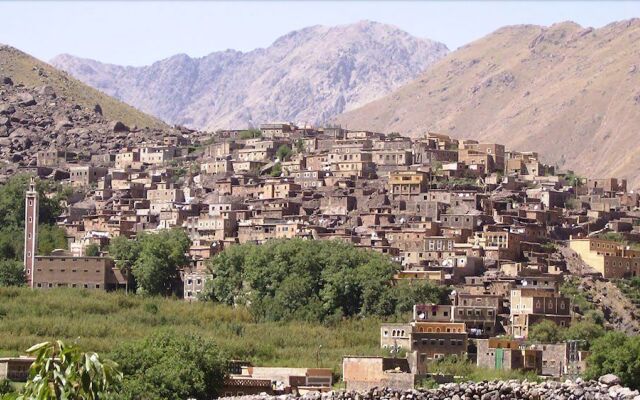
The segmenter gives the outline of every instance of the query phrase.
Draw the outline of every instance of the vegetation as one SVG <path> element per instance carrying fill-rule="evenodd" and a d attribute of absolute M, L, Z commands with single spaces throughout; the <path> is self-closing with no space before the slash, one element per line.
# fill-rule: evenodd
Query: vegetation
<path fill-rule="evenodd" d="M 165 331 L 154 334 L 145 339 L 120 346 L 113 355 L 118 360 L 124 374 L 123 389 L 119 395 L 119 399 L 157 399 L 180 400 L 189 398 L 201 400 L 216 398 L 223 384 L 226 370 L 226 359 L 212 340 L 190 334 L 184 335 L 174 331 Z"/>
<path fill-rule="evenodd" d="M 133 241 L 125 238 L 114 240 L 110 246 L 110 253 L 117 261 L 119 265 L 131 267 L 139 293 L 155 295 L 170 295 L 174 289 L 173 284 L 179 279 L 179 267 L 186 265 L 188 261 L 185 255 L 189 249 L 190 241 L 183 229 L 162 230 L 158 233 L 141 233 Z"/>
<path fill-rule="evenodd" d="M 428 283 L 391 285 L 391 280 L 398 267 L 389 258 L 368 250 L 361 250 L 340 241 L 308 241 L 296 239 L 270 241 L 260 246 L 247 244 L 230 247 L 211 260 L 209 266 L 215 278 L 209 281 L 203 298 L 229 305 L 251 304 L 250 310 L 256 319 L 262 321 L 298 320 L 313 321 L 324 321 L 353 316 L 390 316 L 409 312 L 416 302 L 447 302 L 448 289 Z"/>
<path fill-rule="evenodd" d="M 470 362 L 469 360 L 454 356 L 450 356 L 438 360 L 429 366 L 429 373 L 433 373 L 449 375 L 453 375 L 458 381 L 466 381 L 470 380 L 475 381 L 492 380 L 496 379 L 503 380 L 515 379 L 519 380 L 538 381 L 541 379 L 532 372 L 524 372 L 520 370 L 503 370 L 482 368 Z"/>
<path fill-rule="evenodd" d="M 5 399 L 28 400 L 34 399 L 43 400 L 56 400 L 60 399 L 81 400 L 96 400 L 109 397 L 115 393 L 116 389 L 122 378 L 122 374 L 115 363 L 109 360 L 101 360 L 99 355 L 95 353 L 84 353 L 76 346 L 68 345 L 61 341 L 39 343 L 27 350 L 28 354 L 33 355 L 36 359 L 30 367 L 28 380 L 19 394 L 4 396 Z"/>
<path fill-rule="evenodd" d="M 537 324 L 532 327 L 529 336 L 529 340 L 533 342 L 546 343 L 556 343 L 567 340 L 577 340 L 584 341 L 581 347 L 588 349 L 593 342 L 605 334 L 605 330 L 602 325 L 592 320 L 585 320 L 577 322 L 566 328 L 560 327 L 550 320 L 546 320 Z"/>
<path fill-rule="evenodd" d="M 53 225 L 40 225 L 38 232 L 38 255 L 48 255 L 57 249 L 66 249 L 67 245 L 66 234 L 63 228 Z M 24 236 L 21 234 L 21 240 L 24 240 Z"/>
<path fill-rule="evenodd" d="M 579 176 L 574 173 L 574 171 L 569 170 L 565 175 L 565 179 L 569 185 L 570 185 L 576 188 L 579 187 L 583 186 L 584 178 Z"/>
<path fill-rule="evenodd" d="M 255 129 L 251 128 L 251 129 L 241 131 L 238 135 L 238 139 L 245 140 L 247 139 L 258 138 L 262 137 L 262 133 L 259 129 Z"/>
<path fill-rule="evenodd" d="M 95 257 L 100 255 L 100 246 L 94 243 L 92 243 L 85 247 L 84 254 L 89 257 Z"/>
<path fill-rule="evenodd" d="M 630 279 L 617 280 L 615 283 L 624 295 L 630 299 L 636 306 L 636 307 L 640 307 L 640 277 L 635 277 Z"/>
<path fill-rule="evenodd" d="M 78 346 L 95 351 L 124 365 L 124 361 L 116 358 L 114 346 L 120 342 L 124 347 L 128 341 L 137 342 L 160 331 L 170 330 L 187 335 L 195 335 L 205 340 L 214 339 L 220 350 L 230 358 L 248 360 L 258 365 L 303 367 L 316 366 L 331 368 L 337 373 L 341 371 L 342 356 L 346 354 L 382 355 L 379 345 L 379 327 L 381 320 L 377 318 L 327 320 L 324 324 L 300 321 L 255 323 L 252 314 L 243 306 L 233 308 L 225 305 L 201 302 L 189 303 L 168 298 L 130 295 L 66 288 L 49 291 L 33 291 L 27 288 L 0 288 L 0 355 L 20 355 L 34 343 L 57 339 L 76 342 Z M 322 346 L 317 365 L 315 350 Z"/>
<path fill-rule="evenodd" d="M 587 360 L 587 366 L 586 377 L 589 379 L 594 379 L 604 374 L 612 373 L 618 376 L 621 380 L 622 384 L 633 389 L 640 389 L 640 336 L 627 336 L 620 332 L 610 332 L 593 342 L 591 349 L 591 354 Z"/>
<path fill-rule="evenodd" d="M 292 150 L 288 145 L 284 144 L 277 149 L 276 153 L 276 157 L 281 161 L 288 161 L 293 154 Z"/>
<path fill-rule="evenodd" d="M 278 162 L 274 164 L 271 170 L 270 175 L 273 177 L 277 177 L 281 176 L 282 172 L 282 167 L 280 163 L 281 162 Z"/>
<path fill-rule="evenodd" d="M 25 195 L 31 179 L 29 175 L 15 175 L 0 187 L 0 285 L 18 284 L 16 279 L 6 279 L 7 273 L 14 277 L 16 262 L 22 263 L 24 247 L 24 233 Z M 50 182 L 37 180 L 35 185 L 39 195 L 40 206 L 39 211 L 39 235 L 38 248 L 39 254 L 47 255 L 57 248 L 66 248 L 67 244 L 64 230 L 54 225 L 56 218 L 61 212 L 60 202 L 70 195 L 69 189 L 61 186 L 56 186 Z M 56 192 L 55 196 L 47 196 L 46 193 Z"/>
<path fill-rule="evenodd" d="M 2 260 L 0 263 L 0 287 L 15 286 L 20 286 L 25 284 L 26 279 L 23 262 L 12 260 Z"/>
<path fill-rule="evenodd" d="M 579 279 L 575 277 L 570 278 L 566 277 L 559 291 L 565 296 L 571 298 L 571 304 L 575 307 L 577 306 L 582 314 L 585 315 L 586 313 L 595 309 L 593 305 L 587 298 L 584 291 L 580 288 L 579 283 Z"/>

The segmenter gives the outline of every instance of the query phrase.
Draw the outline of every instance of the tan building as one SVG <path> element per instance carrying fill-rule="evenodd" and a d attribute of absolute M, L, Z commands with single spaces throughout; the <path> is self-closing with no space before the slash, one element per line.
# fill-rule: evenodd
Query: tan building
<path fill-rule="evenodd" d="M 78 257 L 55 255 L 48 256 L 36 256 L 34 270 L 32 276 L 34 289 L 50 289 L 60 287 L 66 287 L 92 289 L 107 290 L 126 289 L 131 282 L 131 275 L 116 267 L 113 259 L 105 257 Z"/>
<path fill-rule="evenodd" d="M 511 289 L 510 304 L 511 334 L 516 338 L 527 338 L 531 327 L 536 324 L 545 320 L 551 321 L 561 327 L 566 327 L 570 326 L 572 318 L 570 312 L 570 302 L 569 298 L 559 295 L 553 290 L 545 289 L 521 289 Z"/>
<path fill-rule="evenodd" d="M 373 388 L 378 388 L 385 387 L 400 390 L 409 390 L 414 388 L 416 375 L 411 370 L 408 359 L 396 358 L 353 356 L 345 356 L 343 359 L 342 372 L 347 391 L 367 391 Z"/>
<path fill-rule="evenodd" d="M 418 196 L 422 193 L 426 192 L 429 184 L 429 173 L 422 171 L 405 170 L 407 171 L 395 171 L 390 173 L 389 180 L 389 189 L 393 198 L 402 197 L 411 197 Z"/>
<path fill-rule="evenodd" d="M 612 241 L 594 238 L 582 239 L 572 239 L 570 241 L 570 248 L 576 252 L 582 259 L 587 264 L 608 279 L 613 278 L 628 278 L 640 276 L 640 251 L 636 250 L 631 250 L 628 246 Z"/>

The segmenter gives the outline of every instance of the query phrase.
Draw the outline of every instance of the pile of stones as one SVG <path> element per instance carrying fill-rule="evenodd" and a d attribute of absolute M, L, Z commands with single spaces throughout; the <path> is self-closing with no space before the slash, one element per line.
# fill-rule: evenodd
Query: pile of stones
<path fill-rule="evenodd" d="M 615 375 L 606 375 L 597 380 L 586 381 L 579 378 L 574 381 L 557 382 L 552 380 L 539 383 L 513 380 L 505 381 L 492 381 L 457 383 L 448 383 L 433 389 L 407 390 L 398 390 L 387 388 L 377 388 L 365 392 L 335 391 L 324 393 L 308 393 L 302 396 L 289 395 L 271 396 L 265 394 L 249 396 L 236 397 L 235 399 L 251 400 L 287 400 L 297 398 L 308 400 L 454 400 L 499 400 L 510 399 L 541 400 L 545 399 L 558 400 L 640 400 L 640 393 L 620 385 L 620 380 Z"/>

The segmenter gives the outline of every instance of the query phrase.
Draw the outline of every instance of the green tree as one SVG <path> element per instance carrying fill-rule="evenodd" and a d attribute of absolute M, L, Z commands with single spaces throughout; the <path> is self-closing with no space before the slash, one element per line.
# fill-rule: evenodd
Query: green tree
<path fill-rule="evenodd" d="M 587 360 L 587 366 L 586 377 L 589 379 L 596 379 L 605 374 L 616 374 L 621 380 L 623 385 L 630 387 L 632 389 L 640 389 L 640 336 L 628 336 L 620 332 L 610 332 L 594 341 L 590 349 L 591 353 Z"/>
<path fill-rule="evenodd" d="M 109 254 L 115 260 L 118 267 L 121 268 L 130 268 L 135 262 L 138 259 L 140 251 L 140 243 L 136 240 L 131 240 L 124 236 L 118 236 L 110 240 L 109 249 Z"/>
<path fill-rule="evenodd" d="M 133 265 L 133 275 L 140 291 L 147 294 L 158 295 L 158 294 L 167 295 L 173 291 L 173 284 L 179 279 L 179 268 L 187 264 L 188 260 L 186 256 L 190 246 L 190 241 L 183 229 L 173 229 L 142 235 L 137 238 L 140 242 L 140 251 Z"/>
<path fill-rule="evenodd" d="M 280 162 L 278 162 L 274 164 L 271 170 L 270 175 L 274 177 L 280 177 L 282 173 L 282 167 Z"/>
<path fill-rule="evenodd" d="M 293 153 L 291 149 L 288 145 L 284 144 L 283 144 L 277 149 L 276 154 L 277 158 L 281 161 L 285 161 L 289 159 Z"/>
<path fill-rule="evenodd" d="M 548 320 L 544 320 L 532 326 L 529 333 L 529 340 L 544 343 L 556 343 L 560 341 L 562 337 L 562 332 L 558 326 L 552 321 Z"/>
<path fill-rule="evenodd" d="M 89 257 L 96 257 L 100 255 L 100 247 L 96 243 L 92 243 L 85 247 L 84 254 Z"/>
<path fill-rule="evenodd" d="M 12 260 L 0 260 L 0 287 L 15 286 L 22 286 L 26 283 L 26 279 L 23 262 Z"/>
<path fill-rule="evenodd" d="M 595 340 L 605 334 L 604 328 L 590 320 L 585 320 L 574 323 L 563 332 L 562 335 L 565 340 L 584 340 L 586 344 L 585 348 L 588 349 Z"/>
<path fill-rule="evenodd" d="M 238 136 L 239 139 L 243 140 L 262 137 L 262 132 L 258 129 L 252 129 L 254 128 L 246 130 L 240 132 Z"/>
<path fill-rule="evenodd" d="M 99 400 L 114 394 L 118 385 L 122 379 L 122 373 L 118 370 L 118 366 L 113 361 L 101 359 L 98 354 L 91 352 L 83 352 L 78 348 L 60 341 L 39 343 L 26 351 L 36 358 L 29 371 L 29 377 L 21 392 L 15 399 L 22 400 L 56 400 L 60 399 L 79 400 Z"/>
<path fill-rule="evenodd" d="M 5 227 L 13 226 L 22 228 L 24 226 L 25 204 L 25 195 L 28 188 L 31 176 L 24 174 L 11 177 L 5 184 L 0 185 L 0 226 Z M 45 195 L 48 191 L 53 190 L 50 183 L 46 181 L 36 180 L 36 189 L 39 194 L 39 222 L 42 224 L 53 224 L 61 211 L 59 203 L 59 198 L 50 198 Z"/>
<path fill-rule="evenodd" d="M 336 320 L 340 318 L 358 315 L 373 315 L 386 316 L 410 311 L 415 302 L 438 302 L 447 301 L 448 289 L 427 283 L 410 285 L 391 285 L 392 277 L 399 267 L 387 257 L 375 252 L 356 248 L 349 244 L 338 241 L 308 241 L 297 239 L 284 240 L 273 240 L 259 246 L 248 244 L 230 247 L 211 259 L 208 266 L 215 278 L 208 283 L 201 297 L 231 305 L 238 304 L 250 304 L 249 309 L 257 320 L 304 320 L 309 321 Z"/>
<path fill-rule="evenodd" d="M 114 355 L 124 373 L 123 391 L 118 398 L 129 400 L 181 400 L 189 398 L 204 400 L 216 398 L 224 382 L 226 367 L 226 360 L 214 342 L 196 335 L 182 334 L 174 331 L 158 332 L 142 341 L 124 344 L 115 350 Z"/>
<path fill-rule="evenodd" d="M 24 229 L 14 226 L 10 226 L 0 229 L 0 260 L 22 260 L 24 247 Z"/>
<path fill-rule="evenodd" d="M 55 249 L 67 249 L 67 242 L 65 230 L 55 225 L 40 225 L 38 228 L 38 251 L 40 255 L 49 255 Z"/>

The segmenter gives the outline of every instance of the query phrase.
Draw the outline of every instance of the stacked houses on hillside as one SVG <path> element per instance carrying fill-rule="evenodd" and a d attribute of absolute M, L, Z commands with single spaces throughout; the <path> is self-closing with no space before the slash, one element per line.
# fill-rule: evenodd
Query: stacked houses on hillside
<path fill-rule="evenodd" d="M 302 129 L 290 123 L 263 124 L 259 131 L 222 131 L 207 137 L 186 133 L 165 138 L 161 143 L 143 143 L 115 154 L 92 154 L 89 161 L 79 162 L 68 150 L 54 147 L 38 155 L 38 166 L 54 166 L 68 174 L 55 174 L 85 195 L 71 200 L 57 223 L 66 230 L 70 250 L 45 256 L 37 256 L 37 196 L 27 195 L 27 226 L 32 228 L 25 237 L 25 263 L 32 288 L 47 289 L 65 286 L 101 290 L 128 289 L 130 272 L 119 268 L 106 252 L 111 238 L 172 228 L 184 229 L 191 240 L 190 263 L 182 268 L 179 288 L 186 301 L 195 301 L 212 275 L 206 262 L 227 247 L 244 243 L 262 244 L 271 239 L 340 240 L 390 256 L 399 266 L 393 281 L 428 281 L 453 287 L 449 304 L 416 304 L 411 322 L 381 325 L 381 348 L 408 355 L 404 360 L 345 357 L 345 376 L 355 388 L 368 384 L 357 369 L 365 365 L 371 376 L 402 381 L 404 377 L 384 375 L 388 368 L 420 374 L 427 372 L 429 363 L 443 357 L 473 353 L 478 365 L 498 367 L 511 366 L 559 376 L 566 370 L 566 358 L 551 360 L 547 354 L 556 350 L 524 346 L 532 326 L 545 320 L 569 327 L 579 316 L 560 289 L 566 261 L 552 248 L 555 240 L 570 240 L 570 245 L 593 269 L 607 279 L 640 276 L 640 251 L 619 243 L 596 237 L 594 233 L 614 232 L 629 241 L 640 239 L 639 195 L 628 191 L 624 179 L 574 179 L 541 162 L 538 154 L 507 149 L 501 144 L 459 139 L 432 132 L 416 138 L 365 131 L 352 131 L 337 127 Z M 90 257 L 85 253 L 91 243 L 100 247 L 102 254 Z"/>

